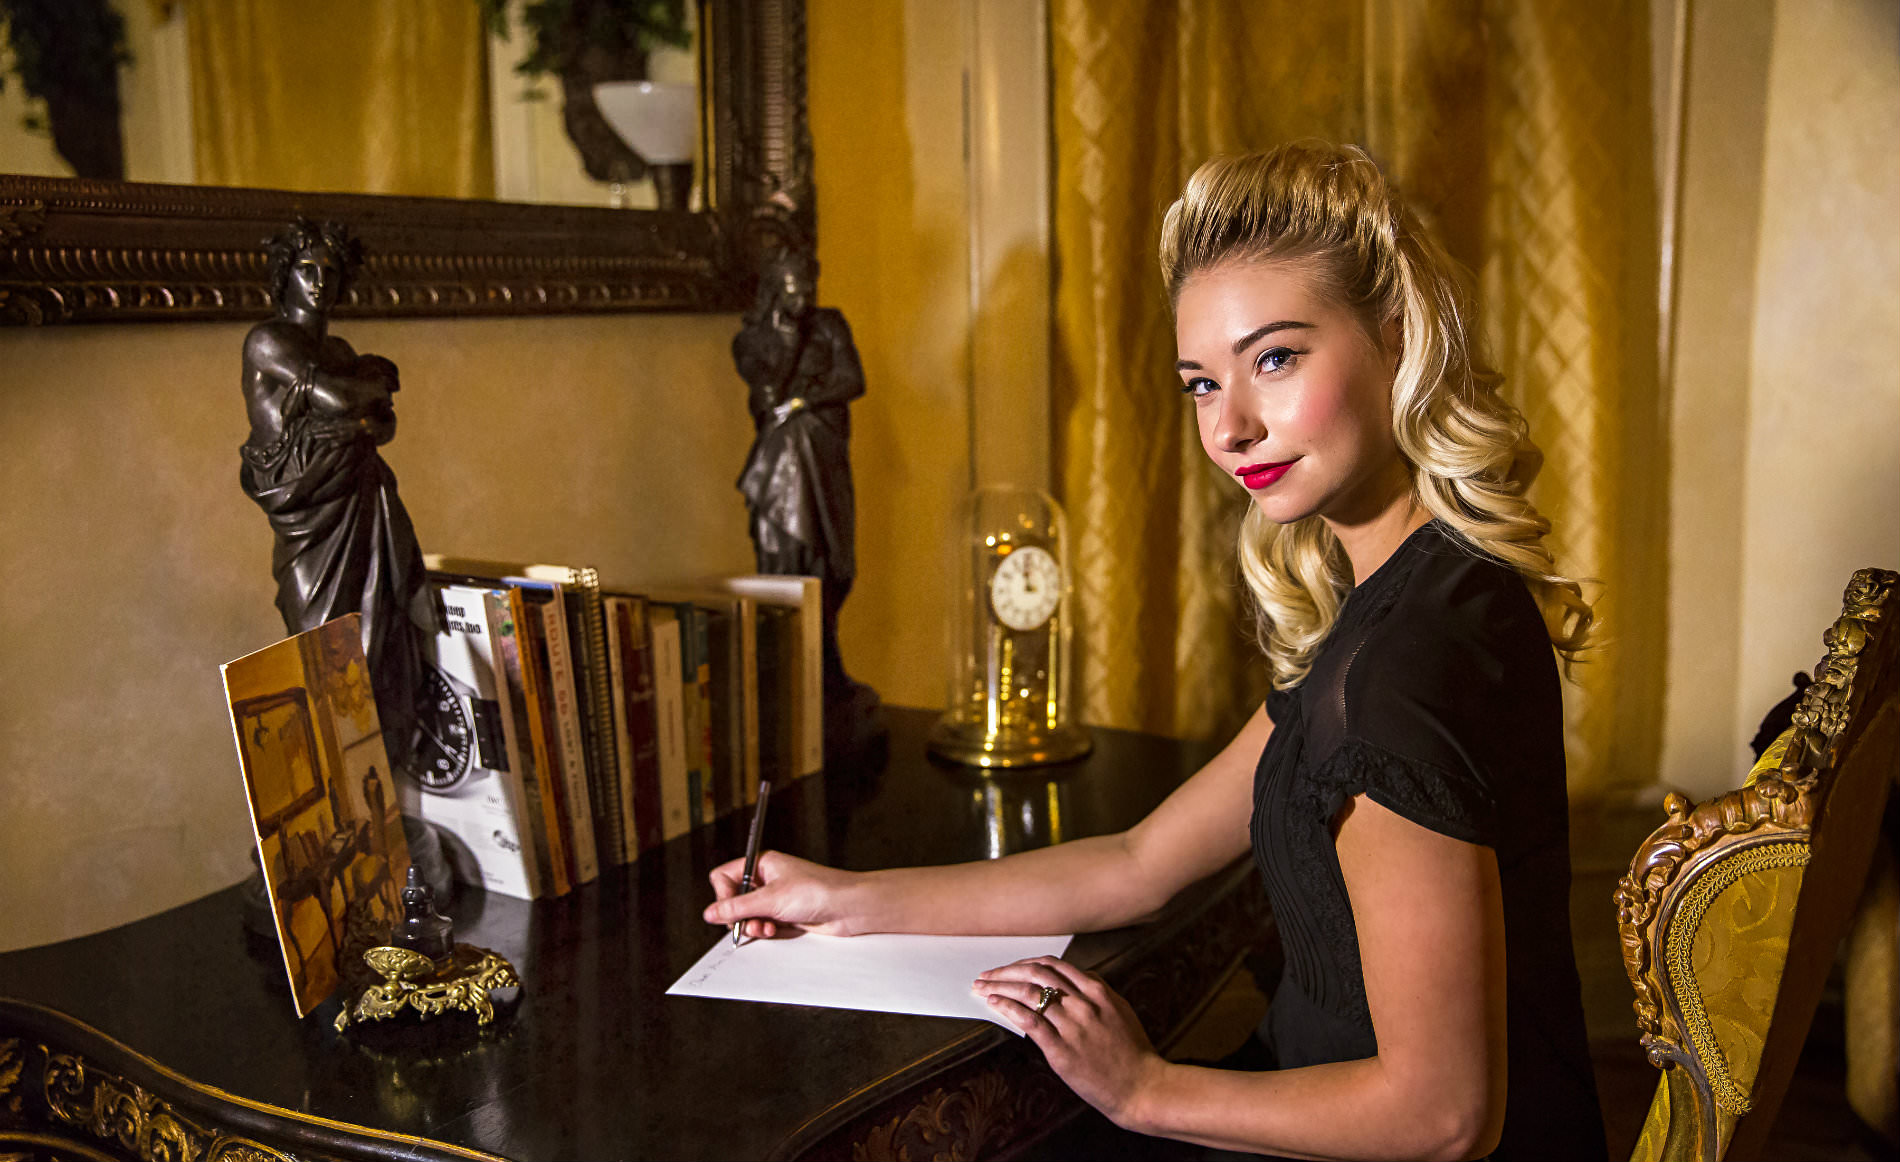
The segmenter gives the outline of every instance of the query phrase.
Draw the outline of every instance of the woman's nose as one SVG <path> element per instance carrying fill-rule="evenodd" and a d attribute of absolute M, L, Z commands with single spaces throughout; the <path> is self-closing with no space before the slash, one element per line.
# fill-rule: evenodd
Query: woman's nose
<path fill-rule="evenodd" d="M 1215 444 L 1223 451 L 1233 453 L 1243 452 L 1266 435 L 1264 425 L 1245 407 L 1236 406 L 1231 396 L 1225 396 L 1222 401 L 1214 432 Z"/>

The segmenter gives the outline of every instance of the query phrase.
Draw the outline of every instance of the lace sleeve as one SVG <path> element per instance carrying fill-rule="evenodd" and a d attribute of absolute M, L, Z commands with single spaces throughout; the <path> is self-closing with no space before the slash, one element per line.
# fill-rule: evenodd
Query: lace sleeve
<path fill-rule="evenodd" d="M 1461 841 L 1497 848 L 1497 797 L 1493 788 L 1474 769 L 1454 770 L 1390 751 L 1362 739 L 1353 739 L 1344 744 L 1330 765 L 1349 794 L 1363 793 L 1375 803 L 1423 827 Z"/>

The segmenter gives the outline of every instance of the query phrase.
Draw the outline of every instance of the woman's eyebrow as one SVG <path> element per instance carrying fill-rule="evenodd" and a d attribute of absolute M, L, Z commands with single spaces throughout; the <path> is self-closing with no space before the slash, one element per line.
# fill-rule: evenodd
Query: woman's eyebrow
<path fill-rule="evenodd" d="M 1315 325 L 1307 322 L 1284 320 L 1267 323 L 1255 329 L 1236 341 L 1232 348 L 1233 354 L 1238 356 L 1262 338 L 1278 331 L 1292 329 L 1313 329 Z"/>
<path fill-rule="evenodd" d="M 1265 324 L 1248 333 L 1233 344 L 1232 350 L 1234 355 L 1238 356 L 1263 337 L 1282 330 L 1297 329 L 1315 329 L 1316 325 L 1308 322 L 1288 320 L 1282 320 Z M 1181 359 L 1175 365 L 1175 370 L 1202 370 L 1202 365 L 1197 362 Z"/>

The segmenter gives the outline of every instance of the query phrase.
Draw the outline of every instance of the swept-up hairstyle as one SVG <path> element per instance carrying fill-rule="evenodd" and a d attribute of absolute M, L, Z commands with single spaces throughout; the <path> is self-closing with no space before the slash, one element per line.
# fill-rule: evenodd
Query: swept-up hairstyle
<path fill-rule="evenodd" d="M 319 245 L 326 245 L 336 256 L 341 270 L 336 294 L 339 302 L 348 290 L 363 261 L 362 243 L 344 223 L 329 220 L 320 224 L 299 216 L 267 241 L 268 273 L 273 303 L 281 307 L 286 294 L 290 272 L 301 255 Z"/>
<path fill-rule="evenodd" d="M 1389 326 L 1399 333 L 1399 355 L 1392 395 L 1392 431 L 1422 506 L 1468 544 L 1519 571 L 1542 609 L 1552 644 L 1568 663 L 1585 647 L 1594 614 L 1576 581 L 1559 573 L 1543 541 L 1551 526 L 1524 494 L 1542 459 L 1520 412 L 1499 394 L 1500 377 L 1483 359 L 1469 290 L 1460 267 L 1429 234 L 1370 157 L 1357 147 L 1302 140 L 1259 153 L 1214 158 L 1198 168 L 1164 218 L 1158 256 L 1171 303 L 1177 306 L 1184 285 L 1201 271 L 1229 261 L 1292 263 L 1322 292 L 1351 307 L 1375 343 Z M 1352 576 L 1344 549 L 1318 514 L 1278 526 L 1250 505 L 1239 535 L 1240 570 L 1257 606 L 1257 633 L 1278 689 L 1298 685 L 1335 621 Z"/>

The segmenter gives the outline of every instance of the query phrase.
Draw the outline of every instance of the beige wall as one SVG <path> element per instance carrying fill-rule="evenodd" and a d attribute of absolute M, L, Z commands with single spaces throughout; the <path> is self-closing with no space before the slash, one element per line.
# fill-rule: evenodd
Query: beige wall
<path fill-rule="evenodd" d="M 1742 620 L 1738 724 L 1751 731 L 1764 709 L 1788 693 L 1791 672 L 1811 669 L 1822 653 L 1821 629 L 1839 613 L 1842 588 L 1853 569 L 1870 564 L 1900 569 L 1900 5 L 1891 0 L 1842 0 L 1820 5 L 1779 0 L 1770 70 L 1760 236 L 1757 253 L 1743 520 Z"/>
<path fill-rule="evenodd" d="M 1702 797 L 1734 785 L 1746 769 L 1746 743 L 1763 713 L 1787 692 L 1792 672 L 1812 669 L 1848 576 L 1861 565 L 1900 566 L 1900 223 L 1900 7 L 1891 0 L 1840 0 L 1822 5 L 1785 0 L 1705 0 L 1692 5 L 1672 427 L 1670 659 L 1662 780 Z"/>

